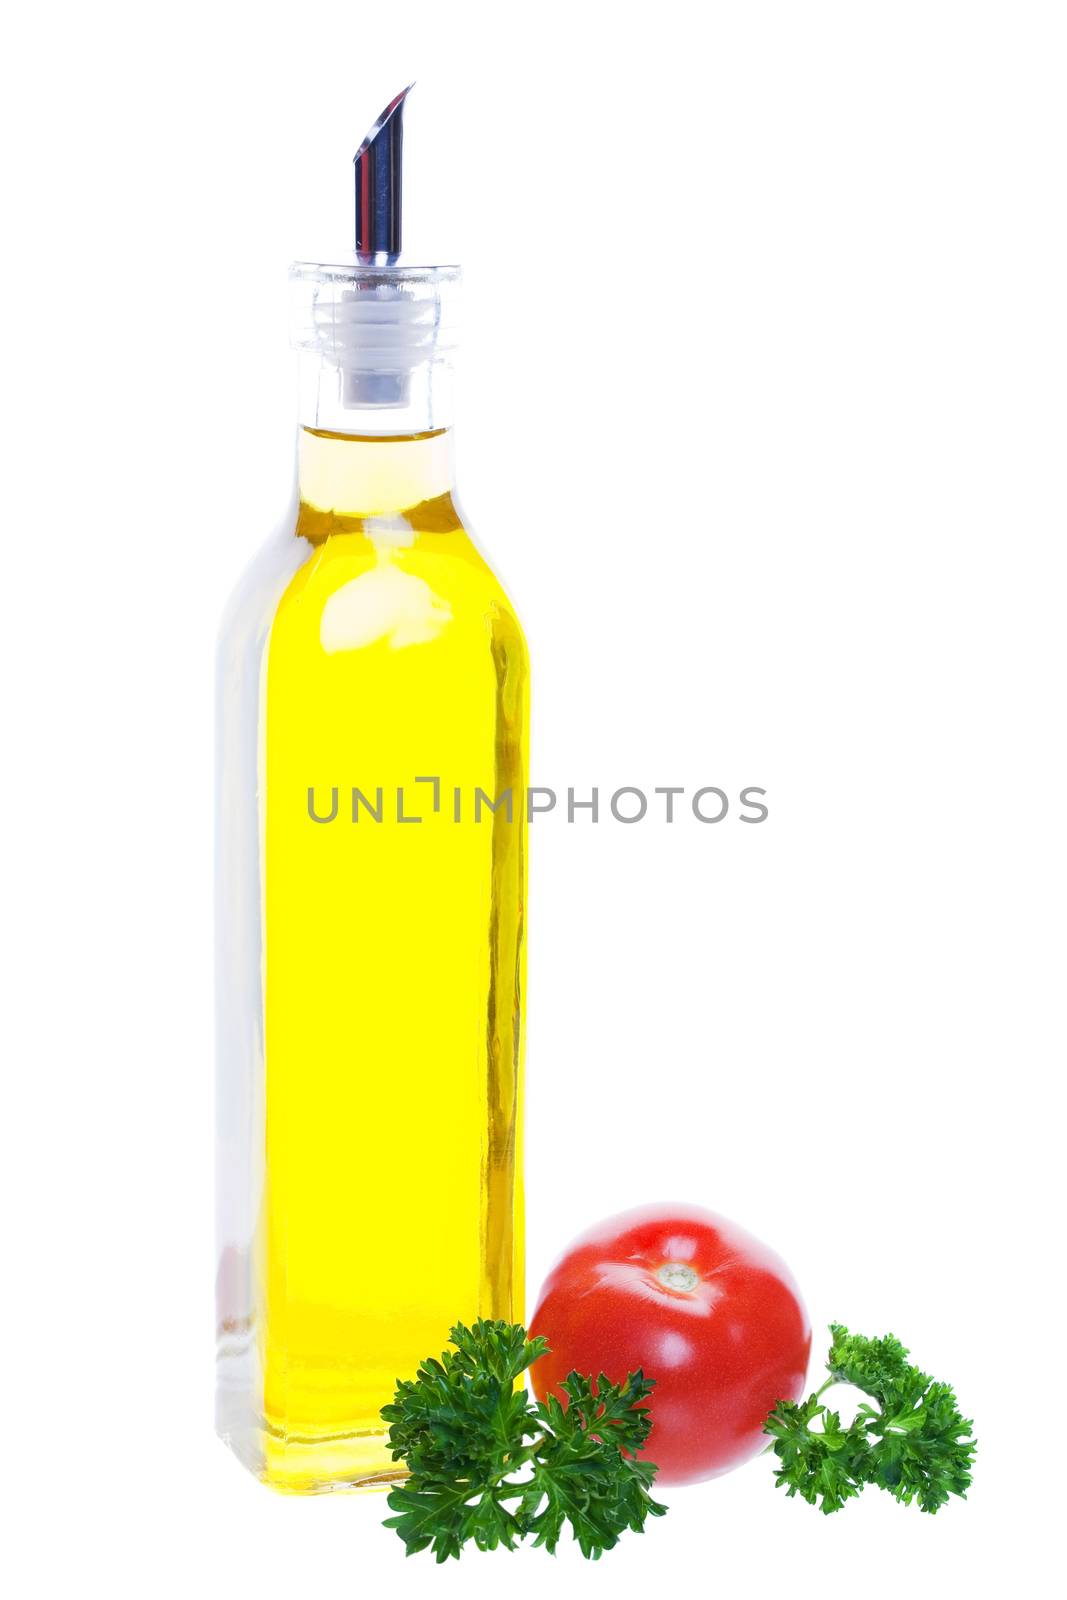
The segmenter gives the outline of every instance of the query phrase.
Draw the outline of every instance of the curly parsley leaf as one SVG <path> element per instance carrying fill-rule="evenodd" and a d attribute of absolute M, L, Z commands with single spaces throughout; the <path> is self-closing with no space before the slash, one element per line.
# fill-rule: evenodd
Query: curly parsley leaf
<path fill-rule="evenodd" d="M 953 1390 L 909 1363 L 909 1352 L 893 1335 L 868 1340 L 834 1323 L 827 1366 L 830 1376 L 822 1388 L 802 1403 L 779 1402 L 765 1425 L 780 1463 L 775 1479 L 790 1497 L 798 1495 L 827 1514 L 838 1510 L 869 1483 L 884 1489 L 905 1505 L 916 1501 L 922 1511 L 934 1513 L 954 1494 L 964 1499 L 971 1480 L 976 1443 L 972 1436 L 973 1424 L 961 1415 Z M 858 1388 L 874 1403 L 862 1402 L 850 1427 L 843 1428 L 838 1415 L 822 1403 L 821 1396 L 839 1382 Z"/>
<path fill-rule="evenodd" d="M 842 1430 L 839 1415 L 820 1404 L 817 1395 L 802 1403 L 780 1402 L 765 1424 L 765 1429 L 774 1439 L 774 1449 L 783 1465 L 776 1475 L 778 1485 L 786 1488 L 790 1497 L 798 1494 L 810 1504 L 819 1504 L 825 1513 L 840 1509 L 848 1499 L 859 1495 L 864 1481 L 860 1461 L 867 1448 L 866 1434 L 855 1424 Z M 812 1429 L 810 1424 L 817 1416 L 820 1420 L 819 1430 Z"/>
<path fill-rule="evenodd" d="M 515 1381 L 548 1347 L 543 1339 L 528 1340 L 522 1326 L 481 1319 L 471 1327 L 460 1324 L 451 1330 L 452 1350 L 422 1363 L 415 1378 L 398 1382 L 393 1402 L 382 1409 L 394 1460 L 404 1460 L 411 1476 L 389 1493 L 388 1504 L 395 1515 L 385 1521 L 405 1543 L 408 1555 L 431 1548 L 439 1562 L 458 1556 L 468 1541 L 480 1549 L 513 1548 L 528 1536 L 552 1553 L 568 1523 L 584 1556 L 597 1560 L 628 1528 L 640 1533 L 648 1516 L 661 1516 L 666 1509 L 650 1497 L 656 1466 L 622 1453 L 640 1451 L 652 1425 L 645 1404 L 654 1384 L 637 1371 L 619 1385 L 571 1373 L 564 1384 L 568 1405 L 553 1395 L 544 1403 L 533 1403 Z"/>

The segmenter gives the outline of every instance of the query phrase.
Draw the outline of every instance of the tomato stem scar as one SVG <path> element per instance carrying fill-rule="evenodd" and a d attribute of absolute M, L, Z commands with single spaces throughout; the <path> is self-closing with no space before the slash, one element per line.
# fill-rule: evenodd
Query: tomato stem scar
<path fill-rule="evenodd" d="M 696 1286 L 699 1280 L 698 1274 L 692 1267 L 683 1263 L 667 1262 L 658 1268 L 655 1275 L 658 1281 L 663 1287 L 676 1292 L 691 1292 Z"/>

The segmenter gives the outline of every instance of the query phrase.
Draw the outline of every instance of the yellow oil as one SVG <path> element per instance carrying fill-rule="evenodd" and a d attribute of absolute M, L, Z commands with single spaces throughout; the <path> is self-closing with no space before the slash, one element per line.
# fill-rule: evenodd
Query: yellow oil
<path fill-rule="evenodd" d="M 379 1409 L 425 1356 L 441 1351 L 456 1319 L 522 1317 L 521 1100 L 528 663 L 523 636 L 506 596 L 466 532 L 451 494 L 450 442 L 443 432 L 381 441 L 302 431 L 300 450 L 301 501 L 296 535 L 312 547 L 276 606 L 264 659 L 260 739 L 265 1097 L 264 1197 L 256 1249 L 257 1333 L 264 1420 L 263 1476 L 278 1488 L 304 1492 L 385 1481 L 400 1474 L 388 1454 Z M 510 789 L 513 814 L 481 804 L 475 820 L 475 790 L 495 801 Z"/>

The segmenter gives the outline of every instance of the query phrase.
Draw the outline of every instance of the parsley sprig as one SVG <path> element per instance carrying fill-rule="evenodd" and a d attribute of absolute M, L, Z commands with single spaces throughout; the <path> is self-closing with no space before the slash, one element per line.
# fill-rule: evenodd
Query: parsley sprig
<path fill-rule="evenodd" d="M 614 1546 L 625 1529 L 641 1532 L 648 1515 L 661 1516 L 666 1509 L 650 1497 L 656 1466 L 636 1458 L 652 1426 L 645 1404 L 654 1384 L 637 1370 L 620 1385 L 571 1373 L 564 1384 L 569 1404 L 551 1396 L 545 1404 L 532 1402 L 515 1380 L 549 1347 L 543 1338 L 529 1339 L 520 1325 L 479 1319 L 471 1328 L 459 1323 L 449 1335 L 455 1349 L 422 1363 L 415 1378 L 398 1382 L 393 1403 L 382 1408 L 394 1460 L 404 1460 L 411 1476 L 389 1492 L 388 1505 L 397 1514 L 386 1520 L 404 1542 L 410 1555 L 431 1547 L 439 1563 L 458 1555 L 469 1540 L 479 1549 L 512 1548 L 527 1537 L 553 1554 L 567 1522 L 584 1556 L 594 1560 Z"/>
<path fill-rule="evenodd" d="M 832 1324 L 827 1383 L 802 1403 L 779 1402 L 765 1426 L 781 1465 L 775 1474 L 778 1486 L 831 1514 L 872 1483 L 907 1505 L 916 1500 L 923 1512 L 935 1513 L 953 1494 L 966 1498 L 976 1446 L 972 1423 L 961 1416 L 952 1387 L 934 1380 L 909 1362 L 909 1352 L 893 1335 L 872 1339 L 852 1334 L 842 1325 Z M 844 1383 L 858 1388 L 876 1403 L 863 1402 L 848 1427 L 820 1398 L 832 1385 Z"/>

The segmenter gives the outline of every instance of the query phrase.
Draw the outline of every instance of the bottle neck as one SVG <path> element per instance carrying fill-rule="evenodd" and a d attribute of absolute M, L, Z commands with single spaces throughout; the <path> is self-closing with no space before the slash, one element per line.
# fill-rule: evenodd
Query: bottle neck
<path fill-rule="evenodd" d="M 317 355 L 301 350 L 298 368 L 299 394 L 299 422 L 303 428 L 355 437 L 410 437 L 449 428 L 453 421 L 453 370 L 451 360 L 442 352 L 408 367 L 399 357 L 391 358 L 374 347 L 345 352 L 343 364 L 326 361 Z"/>
<path fill-rule="evenodd" d="M 407 521 L 414 508 L 421 508 L 420 520 L 433 523 L 450 510 L 454 479 L 453 429 L 447 428 L 402 435 L 357 435 L 301 427 L 298 442 L 299 515 L 297 532 L 316 543 L 335 532 L 375 533 L 375 526 L 387 530 L 391 518 Z"/>

